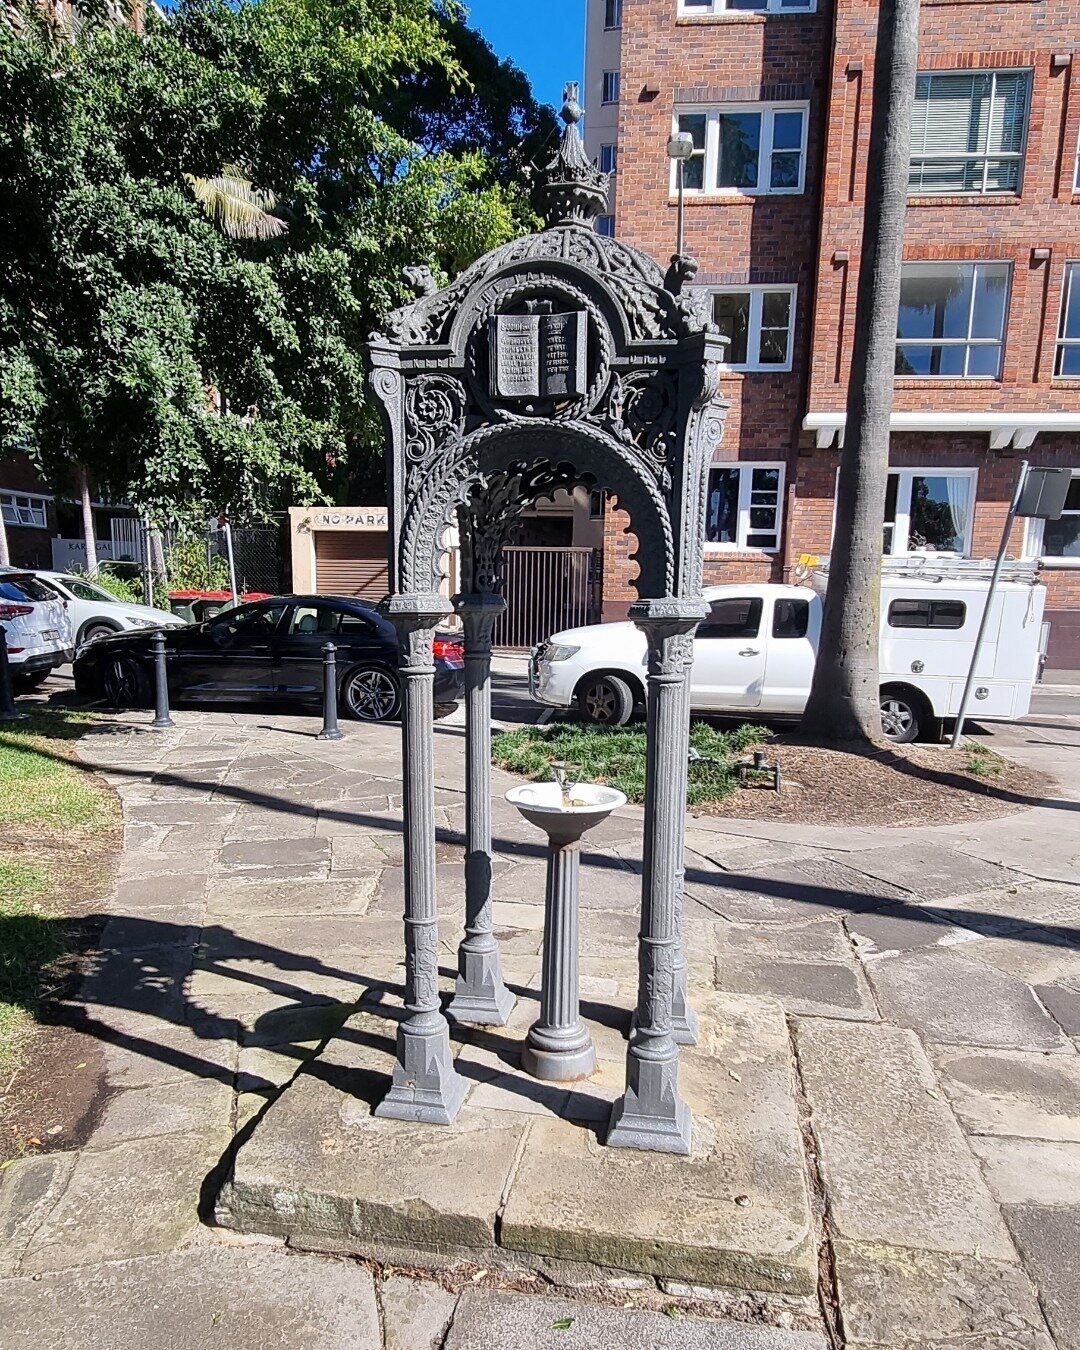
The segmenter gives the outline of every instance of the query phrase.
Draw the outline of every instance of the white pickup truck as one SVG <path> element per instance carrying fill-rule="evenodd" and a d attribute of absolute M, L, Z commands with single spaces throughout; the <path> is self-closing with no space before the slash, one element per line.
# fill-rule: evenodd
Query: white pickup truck
<path fill-rule="evenodd" d="M 978 562 L 926 560 L 895 571 L 885 568 L 882 579 L 880 659 L 882 720 L 885 737 L 900 744 L 934 734 L 940 719 L 956 717 L 988 591 L 988 569 Z M 691 683 L 692 710 L 720 715 L 798 717 L 808 698 L 821 629 L 825 574 L 815 573 L 812 586 L 770 584 L 717 586 L 704 590 L 709 612 L 696 632 Z M 618 725 L 628 721 L 645 696 L 646 644 L 643 634 L 631 622 L 587 626 L 558 633 L 532 651 L 529 688 L 536 701 L 558 708 L 577 707 L 583 717 L 594 722 Z M 979 661 L 970 716 L 979 719 L 1016 719 L 1028 713 L 1032 687 L 1039 675 L 1045 593 L 1033 567 L 1009 567 L 997 590 Z"/>

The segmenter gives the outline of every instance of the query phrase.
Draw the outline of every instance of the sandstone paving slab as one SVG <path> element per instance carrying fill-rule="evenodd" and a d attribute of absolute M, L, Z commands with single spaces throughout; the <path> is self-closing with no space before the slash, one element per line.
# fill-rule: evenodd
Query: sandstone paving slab
<path fill-rule="evenodd" d="M 316 832 L 317 818 L 313 813 L 298 811 L 268 811 L 245 807 L 241 807 L 226 828 L 224 838 L 228 842 L 313 838 Z"/>
<path fill-rule="evenodd" d="M 40 1156 L 31 1155 L 15 1160 L 0 1172 L 0 1279 L 14 1273 L 32 1236 L 62 1195 L 75 1164 L 77 1155 L 73 1152 L 57 1152 Z"/>
<path fill-rule="evenodd" d="M 913 848 L 908 845 L 880 847 L 861 851 L 856 856 L 847 858 L 848 864 L 869 878 L 883 881 L 926 900 L 940 900 L 1002 886 L 1009 878 L 1002 868 L 947 847 L 927 847 L 925 839 L 921 848 Z"/>
<path fill-rule="evenodd" d="M 146 802 L 136 804 L 125 808 L 125 821 L 137 825 L 157 825 L 164 826 L 187 825 L 201 825 L 214 829 L 235 818 L 236 808 L 214 803 L 189 801 L 191 802 Z"/>
<path fill-rule="evenodd" d="M 535 1119 L 530 1128 L 501 1218 L 502 1244 L 517 1251 L 655 1274 L 688 1282 L 791 1293 L 810 1293 L 815 1285 L 816 1252 L 790 1068 L 790 1052 L 784 1018 L 776 1003 L 714 994 L 698 1003 L 702 1026 L 700 1047 L 683 1053 L 680 1088 L 695 1114 L 693 1151 L 690 1159 L 602 1147 L 593 1131 L 568 1120 Z M 736 1205 L 736 1196 L 749 1196 L 750 1206 Z"/>
<path fill-rule="evenodd" d="M 347 916 L 366 914 L 371 907 L 378 893 L 380 874 L 376 869 L 341 880 L 293 882 L 276 882 L 268 879 L 257 885 L 225 878 L 213 878 L 206 891 L 206 911 L 212 920 L 223 925 L 230 919 L 242 918 L 335 915 Z"/>
<path fill-rule="evenodd" d="M 445 1350 L 597 1350 L 598 1346 L 621 1350 L 826 1350 L 826 1340 L 819 1332 L 782 1330 L 766 1326 L 681 1316 L 671 1317 L 659 1311 L 598 1305 L 576 1300 L 468 1288 L 461 1294 L 445 1344 Z"/>
<path fill-rule="evenodd" d="M 982 964 L 963 959 L 962 948 L 894 955 L 868 964 L 867 971 L 884 1017 L 919 1031 L 929 1041 L 1033 1050 L 1072 1050 L 1067 1039 L 1023 981 Z"/>
<path fill-rule="evenodd" d="M 118 865 L 118 895 L 123 895 L 125 882 L 131 884 L 133 892 L 144 886 L 148 905 L 152 904 L 158 881 L 177 878 L 188 879 L 192 886 L 205 884 L 205 879 L 216 863 L 216 850 L 191 851 L 187 856 L 173 853 L 139 852 L 124 851 Z"/>
<path fill-rule="evenodd" d="M 1080 1204 L 1069 1207 L 1007 1206 L 1004 1211 L 1009 1226 L 1039 1291 L 1043 1308 L 1058 1350 L 1078 1350 L 1080 1346 Z"/>
<path fill-rule="evenodd" d="M 218 1121 L 196 1134 L 171 1135 L 132 1141 L 102 1151 L 84 1151 L 78 1156 L 62 1195 L 30 1239 L 19 1265 L 19 1274 L 36 1274 L 104 1261 L 165 1252 L 174 1249 L 196 1229 L 201 1188 L 208 1172 L 217 1164 L 230 1136 L 226 1121 Z"/>
<path fill-rule="evenodd" d="M 458 1302 L 458 1295 L 447 1291 L 433 1281 L 392 1276 L 379 1281 L 378 1297 L 382 1315 L 383 1350 L 442 1350 L 444 1338 Z"/>
<path fill-rule="evenodd" d="M 224 1127 L 228 1124 L 233 1094 L 232 1083 L 215 1078 L 190 1076 L 187 1080 L 118 1092 L 108 1100 L 87 1146 L 95 1151 L 131 1141 L 169 1134 L 196 1134 L 208 1127 Z"/>
<path fill-rule="evenodd" d="M 958 1118 L 969 1133 L 1080 1141 L 1080 1055 L 1049 1055 L 1024 1052 L 948 1047 L 934 1047 L 932 1054 L 940 1081 Z"/>
<path fill-rule="evenodd" d="M 855 947 L 862 957 L 883 953 L 905 952 L 940 946 L 958 931 L 941 919 L 928 907 L 908 903 L 881 909 L 874 913 L 850 916 L 845 922 Z"/>
<path fill-rule="evenodd" d="M 867 877 L 846 864 L 826 859 L 812 859 L 802 862 L 770 865 L 739 873 L 726 873 L 706 882 L 687 880 L 687 893 L 724 917 L 742 923 L 806 920 L 882 908 L 903 898 L 903 891 L 886 881 Z"/>
<path fill-rule="evenodd" d="M 106 951 L 96 956 L 92 969 L 81 982 L 76 1001 L 93 1014 L 95 1010 L 112 1008 L 150 1015 L 169 1021 L 182 1021 L 184 1006 L 184 985 L 191 966 L 191 949 L 173 945 L 160 945 L 147 949 Z"/>
<path fill-rule="evenodd" d="M 1080 981 L 1080 929 L 1076 929 L 1068 936 L 1054 925 L 1042 925 L 1017 930 L 1011 936 L 999 936 L 965 943 L 960 952 L 966 960 L 976 961 L 1033 985 L 1051 984 L 1057 981 Z"/>
<path fill-rule="evenodd" d="M 834 1244 L 834 1260 L 846 1345 L 904 1350 L 928 1345 L 1026 1350 L 1054 1350 L 1033 1286 L 1019 1264 L 979 1257 L 839 1241 Z"/>
<path fill-rule="evenodd" d="M 1034 991 L 1039 1000 L 1066 1034 L 1071 1037 L 1080 1037 L 1080 980 L 1073 982 L 1058 982 L 1048 985 L 1036 985 Z"/>
<path fill-rule="evenodd" d="M 385 1095 L 392 1065 L 394 1023 L 362 1012 L 280 1093 L 237 1154 L 234 1175 L 219 1201 L 219 1213 L 226 1226 L 302 1240 L 307 1245 L 351 1239 L 370 1250 L 381 1244 L 435 1250 L 448 1246 L 487 1250 L 495 1244 L 495 1220 L 527 1123 L 525 1116 L 463 1107 L 452 1128 L 375 1118 L 371 1106 Z"/>
<path fill-rule="evenodd" d="M 367 986 L 361 973 L 324 969 L 318 964 L 300 959 L 288 963 L 283 952 L 270 959 L 239 959 L 219 962 L 208 968 L 196 967 L 188 982 L 184 1010 L 187 1021 L 203 1035 L 226 1034 L 236 1037 L 244 1030 L 258 1029 L 262 1018 L 279 1015 L 282 1011 L 307 1006 L 355 1003 Z"/>
<path fill-rule="evenodd" d="M 789 1013 L 827 1016 L 860 1020 L 877 1020 L 878 1014 L 870 988 L 849 947 L 846 960 L 790 959 L 767 955 L 767 944 L 763 941 L 758 947 L 734 947 L 724 942 L 715 964 L 715 983 L 719 990 L 776 998 Z"/>
<path fill-rule="evenodd" d="M 233 916 L 226 922 L 209 926 L 203 930 L 200 945 L 207 960 L 256 959 L 263 953 L 272 961 L 280 956 L 283 970 L 308 958 L 327 967 L 363 973 L 363 956 L 368 953 L 404 954 L 404 929 L 402 918 L 378 915 L 323 915 L 304 916 Z M 444 917 L 438 926 L 443 952 L 455 952 L 458 927 L 451 917 Z"/>
<path fill-rule="evenodd" d="M 991 1191 L 1001 1204 L 1027 1206 L 1065 1206 L 1077 1204 L 1080 1199 L 1080 1142 L 975 1135 L 970 1141 L 972 1149 L 981 1162 L 984 1175 Z"/>
<path fill-rule="evenodd" d="M 800 1019 L 797 1024 L 796 1045 L 830 1208 L 838 1236 L 845 1240 L 966 1255 L 977 1251 L 990 1259 L 1013 1260 L 1015 1251 L 958 1124 L 940 1094 L 926 1053 L 912 1032 L 889 1026 Z"/>
<path fill-rule="evenodd" d="M 151 1016 L 110 1009 L 91 1009 L 95 1024 L 87 1029 L 105 1040 L 104 1062 L 106 1081 L 111 1089 L 152 1087 L 168 1083 L 183 1083 L 195 1078 L 213 1078 L 231 1084 L 237 1057 L 237 1047 L 233 1028 L 223 1029 L 216 1034 L 202 1034 L 187 1024 L 167 1022 Z"/>
<path fill-rule="evenodd" d="M 715 927 L 716 950 L 720 961 L 744 955 L 777 959 L 837 962 L 854 961 L 852 945 L 840 919 L 825 919 L 777 927 L 748 927 L 730 923 L 718 923 Z"/>
<path fill-rule="evenodd" d="M 975 837 L 957 844 L 965 855 L 1032 877 L 1050 881 L 1075 882 L 1080 870 L 1080 852 L 1074 831 L 1062 828 L 1062 812 L 1039 808 L 1021 815 L 987 823 Z"/>
<path fill-rule="evenodd" d="M 230 872 L 257 880 L 310 879 L 326 879 L 330 863 L 330 843 L 324 839 L 289 839 L 281 840 L 235 842 L 224 845 L 218 853 L 217 873 Z"/>
<path fill-rule="evenodd" d="M 0 1339 L 5 1345 L 48 1346 L 50 1350 L 141 1350 L 166 1343 L 175 1350 L 355 1350 L 380 1350 L 382 1342 L 371 1274 L 354 1264 L 274 1250 L 202 1246 L 190 1250 L 104 1264 L 0 1283 Z"/>
<path fill-rule="evenodd" d="M 189 953 L 201 930 L 204 914 L 204 903 L 200 896 L 185 905 L 150 911 L 145 915 L 119 914 L 109 918 L 103 927 L 98 942 L 98 948 L 103 952 L 144 951 L 172 947 L 184 948 Z"/>

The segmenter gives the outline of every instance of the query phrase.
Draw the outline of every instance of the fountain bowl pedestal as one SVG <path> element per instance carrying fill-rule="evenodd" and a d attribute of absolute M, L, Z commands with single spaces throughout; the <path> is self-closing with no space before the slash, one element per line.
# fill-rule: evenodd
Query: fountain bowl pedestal
<path fill-rule="evenodd" d="M 505 795 L 527 820 L 547 834 L 548 850 L 540 1016 L 529 1029 L 522 1055 L 522 1066 L 529 1074 L 544 1081 L 566 1081 L 589 1076 L 596 1068 L 595 1048 L 579 1011 L 579 922 L 580 838 L 628 800 L 622 792 L 597 784 L 552 782 L 520 785 Z"/>

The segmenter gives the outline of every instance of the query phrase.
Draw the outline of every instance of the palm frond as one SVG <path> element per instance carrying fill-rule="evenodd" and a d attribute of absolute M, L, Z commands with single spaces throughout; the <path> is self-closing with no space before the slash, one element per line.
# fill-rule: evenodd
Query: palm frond
<path fill-rule="evenodd" d="M 255 188 L 236 166 L 225 165 L 219 175 L 207 178 L 189 174 L 183 175 L 197 202 L 227 236 L 237 239 L 267 240 L 280 237 L 288 231 L 287 223 L 274 214 L 279 202 L 273 193 Z"/>

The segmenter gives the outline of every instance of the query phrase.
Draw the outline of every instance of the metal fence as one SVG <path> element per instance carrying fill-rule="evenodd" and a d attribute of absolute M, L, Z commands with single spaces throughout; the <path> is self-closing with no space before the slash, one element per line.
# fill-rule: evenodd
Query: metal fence
<path fill-rule="evenodd" d="M 504 594 L 508 608 L 495 627 L 494 646 L 504 649 L 527 649 L 558 631 L 596 621 L 599 565 L 595 551 L 586 547 L 520 547 L 504 549 Z"/>

